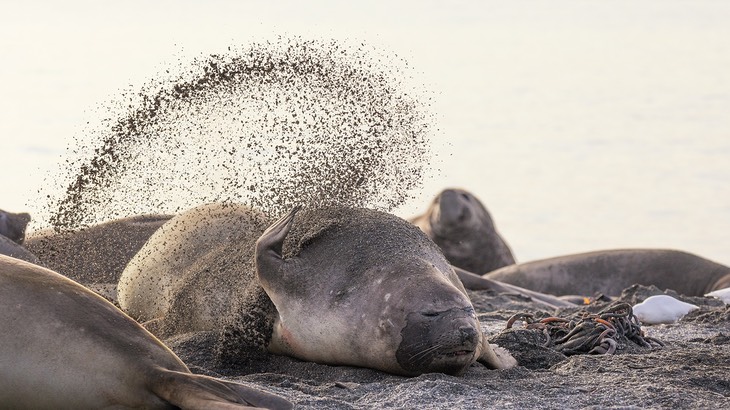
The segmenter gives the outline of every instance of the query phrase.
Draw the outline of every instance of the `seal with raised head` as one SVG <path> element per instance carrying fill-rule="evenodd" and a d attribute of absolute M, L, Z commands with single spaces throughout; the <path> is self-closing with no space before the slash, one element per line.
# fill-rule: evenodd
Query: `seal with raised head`
<path fill-rule="evenodd" d="M 0 209 L 0 234 L 18 244 L 23 244 L 27 226 L 31 219 L 30 214 L 26 213 L 12 213 Z"/>
<path fill-rule="evenodd" d="M 725 266 L 690 253 L 666 249 L 621 249 L 599 251 L 556 257 L 508 266 L 483 275 L 486 278 L 553 295 L 589 295 L 600 293 L 610 296 L 619 296 L 622 290 L 636 284 L 648 286 L 654 285 L 661 289 L 671 289 L 688 296 L 702 296 L 714 290 L 730 287 L 730 267 Z"/>
<path fill-rule="evenodd" d="M 239 384 L 191 373 L 183 362 L 157 339 L 107 301 L 75 282 L 50 270 L 9 257 L 0 256 L 0 403 L 7 408 L 73 408 L 224 409 L 260 407 L 286 409 L 292 408 L 291 403 L 281 397 Z"/>
<path fill-rule="evenodd" d="M 460 189 L 446 189 L 437 195 L 425 213 L 411 219 L 412 223 L 419 227 L 425 234 L 439 246 L 450 263 L 455 266 L 470 272 L 485 273 L 515 263 L 515 259 L 508 245 L 497 231 L 491 215 L 480 201 L 473 195 L 467 191 Z"/>
<path fill-rule="evenodd" d="M 476 359 L 493 368 L 507 368 L 517 364 L 508 352 L 487 342 L 466 291 L 438 247 L 418 229 L 403 219 L 381 212 L 359 208 L 328 207 L 301 211 L 295 222 L 296 208 L 268 228 L 256 243 L 256 276 L 276 308 L 277 314 L 268 348 L 270 352 L 326 364 L 369 367 L 395 374 L 414 375 L 431 372 L 461 375 Z"/>

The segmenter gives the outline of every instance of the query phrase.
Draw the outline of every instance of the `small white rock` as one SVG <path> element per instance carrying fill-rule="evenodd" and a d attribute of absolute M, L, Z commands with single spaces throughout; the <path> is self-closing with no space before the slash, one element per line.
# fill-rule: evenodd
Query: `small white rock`
<path fill-rule="evenodd" d="M 656 295 L 650 297 L 633 307 L 633 311 L 639 320 L 644 324 L 674 323 L 689 312 L 699 308 L 695 305 L 680 301 L 672 297 L 665 295 Z"/>
<path fill-rule="evenodd" d="M 718 299 L 722 300 L 725 304 L 730 304 L 730 288 L 723 288 L 725 289 L 720 289 L 706 294 L 705 296 L 718 298 Z"/>

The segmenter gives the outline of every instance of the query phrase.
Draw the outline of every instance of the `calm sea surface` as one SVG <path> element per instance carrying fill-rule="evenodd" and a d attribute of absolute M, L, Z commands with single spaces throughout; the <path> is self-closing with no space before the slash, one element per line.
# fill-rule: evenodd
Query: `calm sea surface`
<path fill-rule="evenodd" d="M 434 139 L 436 168 L 418 199 L 396 211 L 406 217 L 423 210 L 442 187 L 457 186 L 473 191 L 491 211 L 498 228 L 521 261 L 575 252 L 618 247 L 672 247 L 690 251 L 730 265 L 730 3 L 722 1 L 662 1 L 622 2 L 564 1 L 560 2 L 464 2 L 450 7 L 438 2 L 378 3 L 353 10 L 339 3 L 317 2 L 330 11 L 315 14 L 313 5 L 274 12 L 273 6 L 245 6 L 232 2 L 220 2 L 217 9 L 191 5 L 175 8 L 175 19 L 166 19 L 170 4 L 144 6 L 144 14 L 134 7 L 111 6 L 111 11 L 82 1 L 83 8 L 52 6 L 33 10 L 16 5 L 0 18 L 1 74 L 8 84 L 0 101 L 0 137 L 2 148 L 0 209 L 40 212 L 37 191 L 45 188 L 42 181 L 60 159 L 96 104 L 113 99 L 120 88 L 141 84 L 181 47 L 194 56 L 281 32 L 328 38 L 356 38 L 395 52 L 408 60 L 419 82 L 433 92 L 433 108 L 439 130 Z"/>

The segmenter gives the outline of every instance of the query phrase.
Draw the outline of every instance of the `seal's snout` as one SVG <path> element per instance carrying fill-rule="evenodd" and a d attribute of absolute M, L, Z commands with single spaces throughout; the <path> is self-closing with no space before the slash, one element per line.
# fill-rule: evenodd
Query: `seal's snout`
<path fill-rule="evenodd" d="M 442 223 L 447 224 L 465 223 L 471 219 L 472 213 L 471 209 L 472 205 L 472 201 L 470 195 L 464 191 L 458 190 L 446 190 L 441 193 L 437 199 L 440 219 Z"/>
<path fill-rule="evenodd" d="M 455 308 L 437 312 L 429 311 L 409 314 L 406 325 L 401 333 L 402 341 L 396 353 L 397 360 L 403 369 L 414 374 L 430 372 L 439 372 L 456 375 L 464 372 L 474 360 L 477 351 L 482 342 L 482 335 L 473 308 Z"/>
<path fill-rule="evenodd" d="M 457 330 L 459 331 L 460 341 L 461 344 L 475 344 L 478 339 L 478 333 L 476 328 L 472 326 L 462 326 Z"/>

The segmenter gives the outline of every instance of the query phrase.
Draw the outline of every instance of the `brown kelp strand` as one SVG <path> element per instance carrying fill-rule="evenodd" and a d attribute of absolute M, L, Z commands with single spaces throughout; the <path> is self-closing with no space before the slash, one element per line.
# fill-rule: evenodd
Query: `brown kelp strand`
<path fill-rule="evenodd" d="M 664 346 L 662 342 L 645 335 L 638 320 L 634 314 L 631 305 L 625 303 L 615 302 L 597 313 L 580 311 L 566 317 L 549 317 L 537 319 L 530 313 L 519 313 L 514 315 L 508 320 L 506 328 L 511 328 L 517 320 L 522 320 L 526 328 L 542 332 L 547 339 L 544 345 L 566 355 L 583 354 L 614 354 L 622 343 L 631 342 L 639 346 L 651 348 Z"/>

